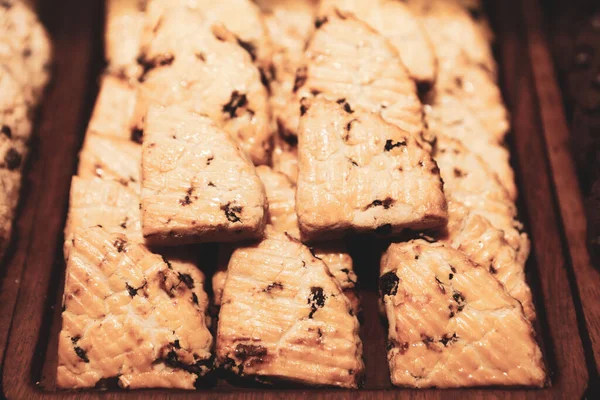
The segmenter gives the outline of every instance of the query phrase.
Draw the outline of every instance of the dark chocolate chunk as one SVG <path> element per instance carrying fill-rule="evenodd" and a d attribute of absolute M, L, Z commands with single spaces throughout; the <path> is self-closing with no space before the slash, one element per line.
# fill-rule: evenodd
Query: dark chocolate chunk
<path fill-rule="evenodd" d="M 311 287 L 311 292 L 308 298 L 307 304 L 309 304 L 311 308 L 308 318 L 311 318 L 318 309 L 324 307 L 326 298 L 327 297 L 324 293 L 323 288 L 319 287 Z"/>
<path fill-rule="evenodd" d="M 324 17 L 317 18 L 315 21 L 315 28 L 319 29 L 322 25 L 328 22 L 328 19 L 325 15 Z"/>
<path fill-rule="evenodd" d="M 137 296 L 138 291 L 144 288 L 147 284 L 147 282 L 143 282 L 145 283 L 141 286 L 137 288 L 135 288 L 126 283 L 126 288 L 129 294 L 132 299 L 136 294 Z"/>
<path fill-rule="evenodd" d="M 137 293 L 137 289 L 134 288 L 127 283 L 126 284 L 126 288 L 130 296 L 131 297 L 133 298 Z"/>
<path fill-rule="evenodd" d="M 196 293 L 192 293 L 192 302 L 197 305 L 199 304 L 199 301 L 197 296 Z"/>
<path fill-rule="evenodd" d="M 390 151 L 395 148 L 398 147 L 406 146 L 407 144 L 408 143 L 404 140 L 405 141 L 393 142 L 394 141 L 387 139 L 385 145 L 384 150 L 386 151 Z"/>
<path fill-rule="evenodd" d="M 465 176 L 466 175 L 462 170 L 458 168 L 454 168 L 454 176 L 458 178 L 461 178 Z"/>
<path fill-rule="evenodd" d="M 301 116 L 305 115 L 306 111 L 307 111 L 307 107 L 303 104 L 301 104 L 300 107 L 300 114 Z"/>
<path fill-rule="evenodd" d="M 117 239 L 113 242 L 113 246 L 116 248 L 119 253 L 124 251 L 127 243 L 124 239 L 119 239 L 121 238 Z"/>
<path fill-rule="evenodd" d="M 9 138 L 13 137 L 12 136 L 12 129 L 7 125 L 2 125 L 0 132 Z"/>
<path fill-rule="evenodd" d="M 243 361 L 244 361 L 250 358 L 261 358 L 267 355 L 267 349 L 263 346 L 260 345 L 244 344 L 241 343 L 236 346 L 235 351 L 235 356 Z"/>
<path fill-rule="evenodd" d="M 138 128 L 133 128 L 131 134 L 131 140 L 133 141 L 141 144 L 143 140 L 143 130 Z"/>
<path fill-rule="evenodd" d="M 354 111 L 351 107 L 349 103 L 347 102 L 345 98 L 341 98 L 343 99 L 338 99 L 336 102 L 339 104 L 343 106 L 343 107 L 346 112 L 351 114 L 355 112 Z"/>
<path fill-rule="evenodd" d="M 392 296 L 396 295 L 398 288 L 400 280 L 394 271 L 390 271 L 383 275 L 379 279 L 379 291 L 382 296 Z"/>
<path fill-rule="evenodd" d="M 193 289 L 194 287 L 194 281 L 192 277 L 188 274 L 183 273 L 179 273 L 179 277 L 180 281 L 184 283 L 188 288 L 189 289 Z"/>
<path fill-rule="evenodd" d="M 163 254 L 162 259 L 165 264 L 167 264 L 168 268 L 171 269 L 173 268 L 172 265 L 164 255 Z"/>
<path fill-rule="evenodd" d="M 283 285 L 279 282 L 275 282 L 270 284 L 262 291 L 268 293 L 275 289 L 282 290 L 283 290 Z"/>
<path fill-rule="evenodd" d="M 382 207 L 385 209 L 389 209 L 394 204 L 395 200 L 389 197 L 383 200 L 375 200 L 370 204 L 365 207 L 365 211 L 366 210 L 373 207 Z"/>
<path fill-rule="evenodd" d="M 10 148 L 5 155 L 4 159 L 5 163 L 7 169 L 12 170 L 18 169 L 21 165 L 22 161 L 22 157 L 20 153 L 14 148 Z"/>
<path fill-rule="evenodd" d="M 349 131 L 352 129 L 352 123 L 357 122 L 358 122 L 358 119 L 355 118 L 348 122 L 346 126 L 346 130 Z"/>
<path fill-rule="evenodd" d="M 293 90 L 294 93 L 306 83 L 307 77 L 307 66 L 303 66 L 298 68 L 296 72 Z"/>
<path fill-rule="evenodd" d="M 223 106 L 222 111 L 229 114 L 231 118 L 235 118 L 238 108 L 242 108 L 246 106 L 248 102 L 247 103 L 247 98 L 245 94 L 241 94 L 237 91 L 233 91 L 230 98 L 229 102 Z"/>
<path fill-rule="evenodd" d="M 89 359 L 85 350 L 78 346 L 75 346 L 74 349 L 78 357 L 86 363 L 89 363 Z"/>
<path fill-rule="evenodd" d="M 226 216 L 227 220 L 233 223 L 240 222 L 241 220 L 239 214 L 242 212 L 243 208 L 242 206 L 232 206 L 230 202 L 226 204 L 227 205 L 221 206 L 221 210 L 223 210 Z"/>
<path fill-rule="evenodd" d="M 182 206 L 186 206 L 192 203 L 191 199 L 189 195 L 186 195 L 183 200 L 179 200 L 179 202 Z"/>
<path fill-rule="evenodd" d="M 441 342 L 445 347 L 449 344 L 455 343 L 458 339 L 458 337 L 455 332 L 452 335 L 448 334 L 444 335 L 440 340 L 440 344 Z"/>
<path fill-rule="evenodd" d="M 260 78 L 261 82 L 266 89 L 269 94 L 271 93 L 270 81 L 262 67 L 259 67 L 258 69 L 260 74 Z"/>
<path fill-rule="evenodd" d="M 237 41 L 237 42 L 242 48 L 248 52 L 253 62 L 256 61 L 256 46 L 252 43 L 248 41 L 241 40 L 238 36 Z"/>

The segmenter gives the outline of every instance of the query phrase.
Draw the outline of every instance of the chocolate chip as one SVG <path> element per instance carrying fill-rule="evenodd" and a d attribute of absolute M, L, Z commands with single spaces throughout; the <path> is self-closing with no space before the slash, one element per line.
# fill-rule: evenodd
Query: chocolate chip
<path fill-rule="evenodd" d="M 458 168 L 454 168 L 453 172 L 455 177 L 460 178 L 464 177 L 466 175 L 463 171 Z"/>
<path fill-rule="evenodd" d="M 323 17 L 317 18 L 315 21 L 315 28 L 318 29 L 324 24 L 328 22 L 328 18 L 325 16 Z"/>
<path fill-rule="evenodd" d="M 167 264 L 168 268 L 171 269 L 173 268 L 172 265 L 165 256 L 162 256 L 162 259 L 165 264 Z"/>
<path fill-rule="evenodd" d="M 191 199 L 189 195 L 186 195 L 183 200 L 179 200 L 180 205 L 185 206 L 186 206 L 192 203 Z"/>
<path fill-rule="evenodd" d="M 230 202 L 226 204 L 227 205 L 221 206 L 221 210 L 223 210 L 225 214 L 228 221 L 233 223 L 240 222 L 241 220 L 240 216 L 238 214 L 242 213 L 243 207 L 239 206 L 232 206 Z"/>
<path fill-rule="evenodd" d="M 172 344 L 173 347 L 177 349 L 181 349 L 180 343 L 179 340 L 180 339 L 176 339 Z"/>
<path fill-rule="evenodd" d="M 341 98 L 343 99 L 338 99 L 336 102 L 341 105 L 343 105 L 343 107 L 346 112 L 351 114 L 355 112 L 354 111 L 351 107 L 349 103 L 347 102 L 345 98 Z"/>
<path fill-rule="evenodd" d="M 132 299 L 136 294 L 137 296 L 138 291 L 144 288 L 147 284 L 146 280 L 143 285 L 137 288 L 135 288 L 126 283 L 126 288 L 129 294 Z"/>
<path fill-rule="evenodd" d="M 405 354 L 408 349 L 409 345 L 408 342 L 404 342 L 400 344 L 399 349 L 400 354 Z"/>
<path fill-rule="evenodd" d="M 256 48 L 254 44 L 248 41 L 245 41 L 239 38 L 237 38 L 237 42 L 242 48 L 248 52 L 253 62 L 256 61 Z"/>
<path fill-rule="evenodd" d="M 14 148 L 10 148 L 5 155 L 4 162 L 5 160 L 6 167 L 10 170 L 14 170 L 20 167 L 22 162 L 22 157 L 20 153 Z"/>
<path fill-rule="evenodd" d="M 307 107 L 303 104 L 301 104 L 300 107 L 300 114 L 301 116 L 305 115 L 306 111 L 307 111 Z"/>
<path fill-rule="evenodd" d="M 214 160 L 214 156 L 209 156 L 206 161 L 206 165 L 208 166 L 212 164 L 210 163 Z"/>
<path fill-rule="evenodd" d="M 373 207 L 382 207 L 387 210 L 388 209 L 394 204 L 395 200 L 389 197 L 383 200 L 375 200 L 364 209 L 366 210 Z"/>
<path fill-rule="evenodd" d="M 294 93 L 306 83 L 307 77 L 307 66 L 303 66 L 298 68 L 296 72 L 293 90 Z"/>
<path fill-rule="evenodd" d="M 422 96 L 426 94 L 431 90 L 432 86 L 431 82 L 423 81 L 421 81 L 417 83 L 417 89 L 418 93 Z"/>
<path fill-rule="evenodd" d="M 136 142 L 141 144 L 143 140 L 143 130 L 138 128 L 134 128 L 131 132 L 131 136 L 130 137 L 132 141 Z"/>
<path fill-rule="evenodd" d="M 188 274 L 183 273 L 179 273 L 179 277 L 180 281 L 184 283 L 188 288 L 189 289 L 193 289 L 194 287 L 194 281 L 192 277 Z"/>
<path fill-rule="evenodd" d="M 396 295 L 398 288 L 400 280 L 394 271 L 390 271 L 383 275 L 379 279 L 379 289 L 382 296 L 392 296 Z"/>
<path fill-rule="evenodd" d="M 192 302 L 197 305 L 199 304 L 199 301 L 197 295 L 194 293 L 192 293 Z"/>
<path fill-rule="evenodd" d="M 275 282 L 270 284 L 262 291 L 268 293 L 275 289 L 282 290 L 283 290 L 283 285 L 279 282 Z"/>
<path fill-rule="evenodd" d="M 126 284 L 126 288 L 130 296 L 131 297 L 133 298 L 137 293 L 137 289 L 134 288 L 127 283 Z"/>
<path fill-rule="evenodd" d="M 267 349 L 263 346 L 260 345 L 244 344 L 241 343 L 236 346 L 235 351 L 235 356 L 240 359 L 244 361 L 250 358 L 261 358 L 267 355 Z"/>
<path fill-rule="evenodd" d="M 445 347 L 449 344 L 455 343 L 458 339 L 458 337 L 455 332 L 452 335 L 448 334 L 444 335 L 440 340 L 440 344 L 441 342 Z"/>
<path fill-rule="evenodd" d="M 75 336 L 71 337 L 71 342 L 75 345 L 81 338 L 80 334 Z"/>
<path fill-rule="evenodd" d="M 7 125 L 2 125 L 0 132 L 9 138 L 12 138 L 12 129 Z"/>
<path fill-rule="evenodd" d="M 352 120 L 348 122 L 346 126 L 346 130 L 349 132 L 352 128 L 352 123 L 354 122 L 358 122 L 358 119 L 352 119 Z"/>
<path fill-rule="evenodd" d="M 78 357 L 86 363 L 89 363 L 89 359 L 85 350 L 78 346 L 75 346 L 74 349 Z"/>
<path fill-rule="evenodd" d="M 326 298 L 327 297 L 324 293 L 323 288 L 319 287 L 311 287 L 311 292 L 308 298 L 307 304 L 309 304 L 311 308 L 308 318 L 312 318 L 315 312 L 320 308 L 324 307 Z"/>
<path fill-rule="evenodd" d="M 230 98 L 229 102 L 223 106 L 222 111 L 229 114 L 231 119 L 235 117 L 238 109 L 246 106 L 248 102 L 247 103 L 247 98 L 245 94 L 241 94 L 237 91 L 233 91 Z"/>
<path fill-rule="evenodd" d="M 266 89 L 269 94 L 271 93 L 270 81 L 266 74 L 265 73 L 264 69 L 261 67 L 258 68 L 260 74 L 260 78 L 261 82 Z"/>
<path fill-rule="evenodd" d="M 124 239 L 119 239 L 121 238 L 117 239 L 113 242 L 113 246 L 116 248 L 119 253 L 124 251 L 127 243 Z"/>
<path fill-rule="evenodd" d="M 386 151 L 390 151 L 395 148 L 398 147 L 406 146 L 407 144 L 408 143 L 404 140 L 405 141 L 393 142 L 394 141 L 387 139 L 385 145 L 384 150 Z"/>

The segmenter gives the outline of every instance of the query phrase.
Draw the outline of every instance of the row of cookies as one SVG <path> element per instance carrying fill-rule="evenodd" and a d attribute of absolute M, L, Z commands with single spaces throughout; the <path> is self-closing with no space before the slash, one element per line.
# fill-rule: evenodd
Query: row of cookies
<path fill-rule="evenodd" d="M 0 7 L 0 85 L 3 94 L 0 100 L 0 181 L 2 189 L 0 193 L 0 258 L 3 257 L 10 243 L 13 225 L 20 193 L 23 169 L 27 159 L 35 114 L 35 110 L 41 99 L 42 94 L 50 76 L 51 48 L 50 40 L 43 26 L 32 8 L 23 1 L 3 1 Z"/>
<path fill-rule="evenodd" d="M 158 1 L 149 3 L 144 13 L 138 8 L 139 4 L 109 3 L 107 26 L 108 74 L 104 77 L 80 157 L 78 176 L 73 178 L 68 219 L 65 231 L 65 253 L 67 264 L 62 331 L 59 346 L 58 385 L 67 388 L 92 387 L 103 379 L 117 376 L 122 387 L 164 387 L 193 388 L 194 382 L 211 367 L 207 361 L 212 340 L 207 330 L 206 303 L 201 272 L 187 262 L 182 267 L 182 248 L 173 249 L 167 254 L 155 246 L 207 240 L 234 241 L 263 234 L 266 220 L 274 221 L 276 217 L 267 213 L 264 189 L 250 160 L 260 164 L 265 145 L 255 146 L 242 135 L 247 131 L 252 139 L 263 135 L 260 110 L 266 98 L 259 68 L 253 64 L 252 45 L 220 26 L 208 23 L 200 13 L 182 6 L 167 10 Z M 305 298 L 295 303 L 299 313 L 311 314 L 311 324 L 321 297 L 309 304 L 306 299 L 314 297 L 311 283 L 330 292 L 338 290 L 340 311 L 355 327 L 347 333 L 354 336 L 355 348 L 350 361 L 356 373 L 348 374 L 353 368 L 330 367 L 332 376 L 343 370 L 344 386 L 354 382 L 362 369 L 356 317 L 349 313 L 350 305 L 327 267 L 296 239 L 282 234 L 285 239 L 284 255 L 300 251 L 311 266 L 310 280 L 293 279 L 307 290 Z M 225 93 L 220 86 L 204 93 L 201 86 L 182 89 L 178 96 L 169 99 L 162 96 L 161 88 L 195 72 L 202 76 L 214 73 L 206 85 L 221 78 L 227 83 L 238 78 L 234 86 L 252 89 L 244 92 L 229 91 L 218 109 L 224 116 L 217 116 L 217 107 L 197 109 L 208 105 L 193 96 L 213 96 Z M 125 20 L 142 16 L 142 25 L 131 24 L 141 36 L 141 58 L 120 48 L 119 58 L 110 42 L 112 27 L 124 28 L 111 19 L 111 15 Z M 249 363 L 244 357 L 265 358 L 261 346 L 219 335 L 217 340 L 218 363 L 233 370 L 233 358 Z M 155 316 L 153 309 L 167 298 L 177 298 L 179 304 L 193 304 L 182 308 L 182 320 L 170 321 Z M 98 341 L 107 323 L 113 327 L 112 334 L 123 338 L 113 350 L 107 353 Z M 311 361 L 314 376 L 302 378 L 304 372 L 290 364 L 283 376 L 297 370 L 297 380 L 325 379 L 314 367 L 320 361 Z M 218 331 L 239 327 L 239 312 L 222 319 Z M 103 298 L 120 299 L 104 303 L 92 287 L 104 277 L 110 277 L 110 285 L 103 288 Z M 195 41 L 182 46 L 184 36 L 175 26 L 185 19 Z M 132 264 L 152 259 L 148 269 L 133 276 L 128 272 Z M 350 261 L 349 269 L 340 267 L 338 273 L 346 275 L 344 286 L 352 290 L 353 282 Z M 290 355 L 271 361 L 273 371 L 278 371 L 292 360 Z M 186 333 L 190 327 L 204 327 L 193 342 Z M 337 260 L 337 253 L 323 249 L 339 265 L 348 266 L 347 258 Z M 274 290 L 293 290 L 290 282 L 282 280 Z M 135 323 L 127 323 L 132 307 L 136 316 Z M 261 167 L 275 179 L 287 178 Z M 258 121 L 258 126 L 248 126 L 246 119 Z M 103 310 L 99 313 L 87 312 L 88 308 Z M 331 335 L 332 345 L 337 345 L 336 335 Z M 267 235 L 274 238 L 275 232 L 268 228 Z M 147 345 L 140 350 L 135 347 L 143 342 Z M 236 135 L 228 135 L 227 129 L 236 131 Z M 206 64 L 203 71 L 196 62 Z M 177 167 L 167 164 L 182 161 Z M 214 205 L 214 198 L 224 199 Z M 151 318 L 152 324 L 141 323 Z M 114 64 L 113 59 L 126 60 Z"/>
<path fill-rule="evenodd" d="M 344 98 L 343 104 L 353 104 L 380 113 L 383 119 L 413 133 L 425 132 L 405 114 L 394 120 L 392 95 L 385 91 L 391 83 L 377 91 L 365 90 L 376 81 L 378 71 L 374 67 L 379 59 L 390 65 L 390 60 L 368 48 L 369 28 L 386 37 L 406 64 L 408 73 L 418 85 L 425 103 L 425 122 L 428 132 L 420 138 L 432 144 L 431 150 L 443 179 L 448 208 L 448 226 L 430 232 L 429 240 L 438 243 L 435 247 L 424 243 L 401 243 L 392 245 L 382 260 L 382 294 L 389 323 L 389 360 L 393 384 L 407 386 L 466 386 L 491 384 L 544 385 L 545 377 L 541 355 L 532 335 L 531 323 L 536 318 L 530 291 L 525 279 L 525 263 L 529 253 L 529 242 L 516 218 L 516 191 L 508 152 L 502 144 L 508 128 L 508 118 L 495 79 L 495 63 L 491 54 L 489 28 L 477 2 L 443 1 L 410 1 L 406 6 L 396 1 L 321 1 L 314 33 L 309 34 L 306 50 L 296 58 L 297 73 L 287 99 L 278 103 L 288 104 L 288 113 L 278 116 L 279 134 L 273 160 L 275 167 L 296 176 L 299 162 L 298 196 L 303 192 L 302 161 L 314 148 L 323 151 L 304 163 L 313 167 L 308 179 L 314 179 L 314 165 L 331 154 L 339 155 L 339 151 L 331 145 L 333 138 L 314 143 L 303 143 L 303 139 L 324 139 L 323 132 L 337 131 L 332 136 L 350 140 L 356 119 L 364 122 L 351 105 L 345 132 L 335 124 L 314 126 L 314 137 L 305 127 L 314 123 L 306 98 L 338 95 Z M 444 377 L 431 371 L 448 352 L 432 345 L 428 338 L 440 337 L 445 350 L 448 344 L 458 342 L 455 324 L 461 325 L 465 303 L 464 293 L 447 290 L 437 278 L 430 281 L 431 288 L 447 293 L 444 306 L 446 326 L 429 332 L 420 332 L 404 319 L 403 297 L 416 295 L 425 289 L 398 291 L 397 285 L 389 284 L 391 271 L 399 282 L 408 278 L 390 255 L 413 245 L 430 247 L 443 258 L 468 256 L 469 267 L 484 267 L 486 278 L 504 285 L 496 288 L 510 304 L 511 313 L 517 322 L 521 349 L 500 363 L 508 363 L 499 368 L 491 363 L 482 375 L 471 374 L 472 370 L 464 368 L 466 377 L 457 377 L 451 373 Z M 330 187 L 314 196 L 336 206 L 348 205 L 348 193 L 338 204 L 331 200 L 346 187 Z M 431 355 L 431 366 L 415 362 L 424 355 L 420 350 L 423 345 L 428 350 L 424 354 Z M 374 204 L 385 208 L 394 205 L 393 199 L 378 199 Z M 324 225 L 335 226 L 342 218 L 336 215 Z M 482 344 L 481 337 L 471 337 L 466 344 Z M 405 146 L 404 141 L 390 141 L 388 147 Z M 317 220 L 335 213 L 321 204 L 325 211 Z M 464 344 L 461 331 L 460 345 L 450 351 L 462 352 Z M 428 43 L 419 46 L 420 52 L 411 51 L 410 44 Z M 410 114 L 411 109 L 405 102 L 400 109 Z M 405 26 L 418 26 L 410 30 L 410 35 L 403 31 Z M 336 178 L 325 174 L 328 186 Z M 507 365 L 520 366 L 510 374 Z M 371 62 L 360 62 L 361 52 Z M 359 93 L 361 98 L 353 101 L 351 95 Z M 330 121 L 335 112 L 331 110 L 326 114 Z M 303 115 L 297 124 L 298 107 Z M 302 203 L 297 211 L 302 221 Z M 360 89 L 352 93 L 352 84 Z M 361 40 L 351 40 L 355 33 Z M 417 53 L 419 60 L 409 59 Z M 450 280 L 457 272 L 449 272 Z M 368 98 L 374 94 L 382 98 Z M 339 171 L 329 164 L 331 171 Z M 476 370 L 482 365 L 471 365 Z M 300 127 L 295 135 L 294 126 Z M 485 328 L 486 321 L 479 326 Z"/>
<path fill-rule="evenodd" d="M 213 339 L 210 329 L 211 321 L 207 313 L 209 300 L 204 288 L 204 275 L 198 266 L 204 255 L 193 247 L 170 249 L 148 247 L 143 237 L 140 211 L 142 142 L 141 131 L 134 122 L 142 65 L 137 63 L 144 24 L 145 1 L 106 1 L 106 57 L 108 64 L 85 136 L 77 174 L 72 180 L 68 218 L 66 223 L 64 252 L 67 262 L 62 315 L 63 323 L 59 338 L 57 384 L 63 388 L 92 388 L 107 379 L 117 378 L 120 386 L 125 388 L 166 387 L 193 389 L 199 377 L 212 370 L 212 356 Z"/>

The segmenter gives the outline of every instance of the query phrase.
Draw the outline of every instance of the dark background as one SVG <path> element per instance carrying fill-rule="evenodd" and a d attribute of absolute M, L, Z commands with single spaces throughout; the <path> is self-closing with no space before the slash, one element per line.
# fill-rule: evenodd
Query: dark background
<path fill-rule="evenodd" d="M 571 132 L 571 146 L 577 167 L 581 189 L 585 198 L 586 212 L 588 219 L 588 245 L 596 267 L 600 267 L 600 0 L 551 0 L 541 2 L 544 6 L 546 30 L 555 62 L 559 80 L 563 94 L 565 108 Z"/>

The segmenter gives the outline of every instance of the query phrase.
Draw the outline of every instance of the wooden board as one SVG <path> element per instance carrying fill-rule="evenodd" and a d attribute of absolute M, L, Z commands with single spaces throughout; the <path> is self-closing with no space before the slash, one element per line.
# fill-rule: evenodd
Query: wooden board
<path fill-rule="evenodd" d="M 0 356 L 4 354 L 2 372 L 3 393 L 10 399 L 62 398 L 69 399 L 115 398 L 210 398 L 216 396 L 233 399 L 284 398 L 364 398 L 457 399 L 490 397 L 518 399 L 580 398 L 586 390 L 588 377 L 584 346 L 580 338 L 580 325 L 572 291 L 574 284 L 569 246 L 565 240 L 559 204 L 554 189 L 556 182 L 549 164 L 548 135 L 557 135 L 557 129 L 549 129 L 547 115 L 563 110 L 539 100 L 539 69 L 532 68 L 532 61 L 544 42 L 532 40 L 541 27 L 523 19 L 538 9 L 536 0 L 493 2 L 491 9 L 497 34 L 501 84 L 512 114 L 513 132 L 510 139 L 521 195 L 520 212 L 531 236 L 533 247 L 528 276 L 533 292 L 539 319 L 537 330 L 551 374 L 552 386 L 541 390 L 506 389 L 502 388 L 447 390 L 404 390 L 391 388 L 385 356 L 385 333 L 377 311 L 377 255 L 372 251 L 355 253 L 364 309 L 361 336 L 364 342 L 367 373 L 365 388 L 359 391 L 320 389 L 315 390 L 232 386 L 221 379 L 196 392 L 154 390 L 65 392 L 56 390 L 54 380 L 57 335 L 60 328 L 60 298 L 64 268 L 62 253 L 62 230 L 66 212 L 69 183 L 89 112 L 89 101 L 95 90 L 94 73 L 100 69 L 101 39 L 100 2 L 69 0 L 60 0 L 47 9 L 49 25 L 54 37 L 58 62 L 54 85 L 48 94 L 41 114 L 39 150 L 33 161 L 29 175 L 29 194 L 19 221 L 20 233 L 14 254 L 7 267 L 0 297 Z"/>

